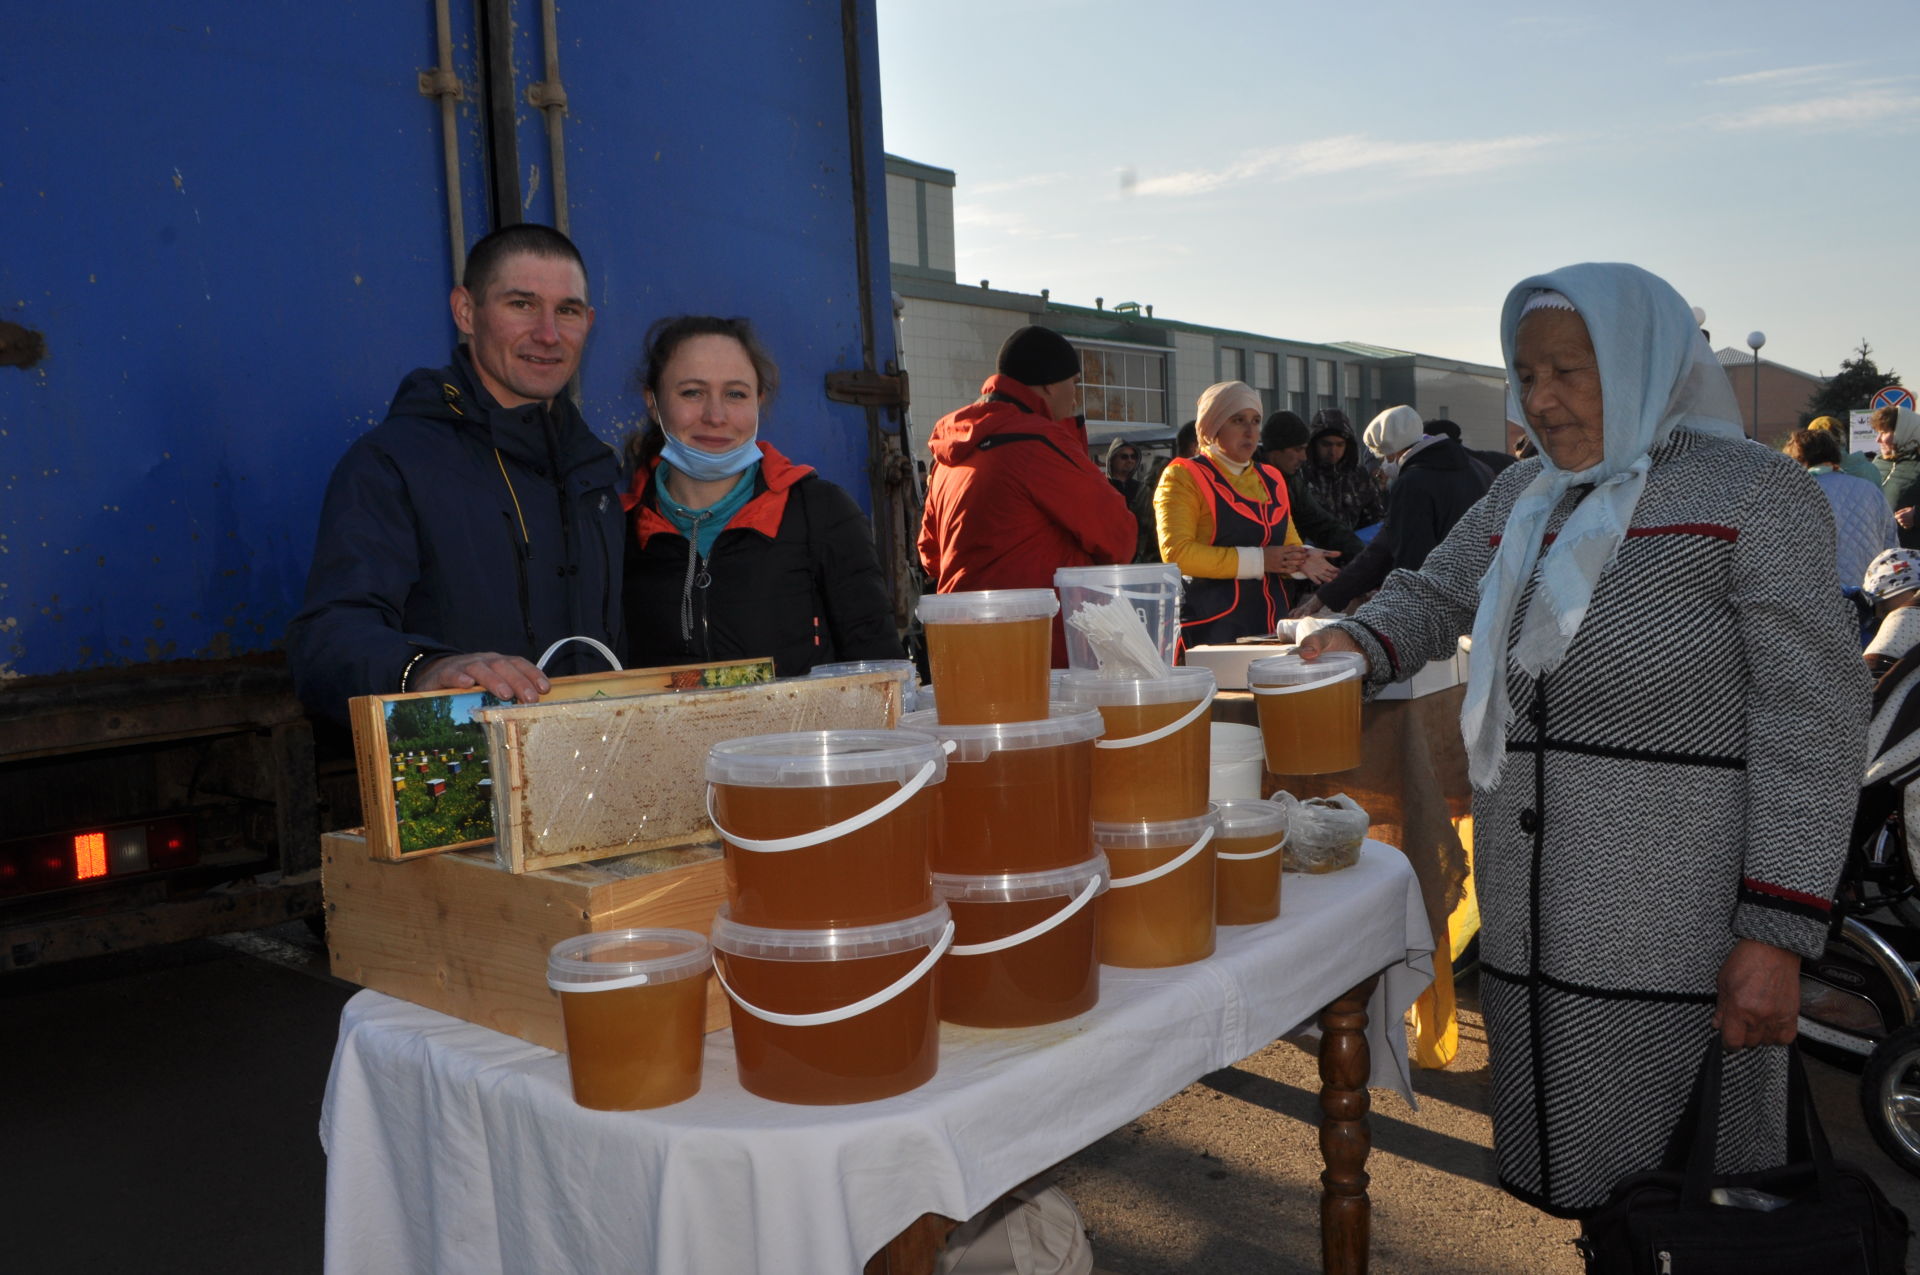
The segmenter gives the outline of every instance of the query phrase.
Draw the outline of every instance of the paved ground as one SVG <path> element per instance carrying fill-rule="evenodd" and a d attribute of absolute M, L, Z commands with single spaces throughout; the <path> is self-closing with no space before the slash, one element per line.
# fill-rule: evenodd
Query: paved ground
<path fill-rule="evenodd" d="M 299 1274 L 320 1271 L 324 1160 L 317 1139 L 318 1110 L 341 1005 L 354 989 L 327 976 L 317 943 L 299 927 L 0 977 L 0 1142 L 6 1165 L 0 1197 L 0 1269 L 11 1275 L 82 1272 Z M 1115 1275 L 1256 1275 L 1317 1270 L 1317 1060 L 1285 1041 L 1200 1083 L 1065 1163 L 1057 1173 L 1093 1228 L 1098 1264 Z M 1418 1114 L 1396 1096 L 1375 1094 L 1373 1270 L 1379 1275 L 1579 1271 L 1567 1225 L 1513 1202 L 1491 1186 L 1484 1044 L 1469 982 L 1462 1055 L 1448 1071 L 1417 1073 Z M 1816 1097 L 1841 1155 L 1868 1167 L 1909 1214 L 1920 1219 L 1920 1183 L 1889 1163 L 1861 1130 L 1851 1076 L 1814 1064 Z"/>

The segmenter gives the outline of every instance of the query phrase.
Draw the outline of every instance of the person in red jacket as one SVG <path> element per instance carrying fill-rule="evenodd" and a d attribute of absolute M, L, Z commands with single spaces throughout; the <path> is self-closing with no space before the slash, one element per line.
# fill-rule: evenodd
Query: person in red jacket
<path fill-rule="evenodd" d="M 938 592 L 1052 587 L 1056 568 L 1131 562 L 1138 525 L 1126 502 L 1090 457 L 1084 427 L 1079 421 L 1081 356 L 1067 340 L 1050 329 L 1028 325 L 1011 334 L 999 352 L 996 374 L 984 382 L 981 399 L 937 421 L 929 441 L 934 460 L 918 543 L 921 560 Z M 1053 664 L 1065 667 L 1064 631 L 1056 617 Z"/>

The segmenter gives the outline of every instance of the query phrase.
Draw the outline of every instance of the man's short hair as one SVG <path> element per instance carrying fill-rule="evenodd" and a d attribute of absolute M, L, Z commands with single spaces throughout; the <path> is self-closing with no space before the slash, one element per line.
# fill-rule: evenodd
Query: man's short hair
<path fill-rule="evenodd" d="M 1197 422 L 1189 421 L 1180 427 L 1176 434 L 1175 457 L 1190 457 L 1196 454 L 1198 445 L 1197 434 Z"/>
<path fill-rule="evenodd" d="M 1461 430 L 1459 425 L 1450 419 L 1440 418 L 1425 422 L 1425 431 L 1429 434 L 1445 435 L 1457 442 L 1461 441 Z"/>
<path fill-rule="evenodd" d="M 461 282 L 477 303 L 484 302 L 487 289 L 492 285 L 504 262 L 512 256 L 524 254 L 542 258 L 570 260 L 580 269 L 583 279 L 588 275 L 585 264 L 577 248 L 567 236 L 551 227 L 535 223 L 517 223 L 496 229 L 474 244 L 468 255 Z"/>
<path fill-rule="evenodd" d="M 1831 433 L 1824 430 L 1802 429 L 1793 432 L 1789 437 L 1784 450 L 1789 457 L 1808 467 L 1821 464 L 1840 465 L 1844 459 L 1839 440 Z"/>

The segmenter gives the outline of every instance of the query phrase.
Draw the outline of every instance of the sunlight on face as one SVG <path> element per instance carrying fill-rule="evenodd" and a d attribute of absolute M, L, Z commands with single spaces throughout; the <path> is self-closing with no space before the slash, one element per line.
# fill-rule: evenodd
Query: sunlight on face
<path fill-rule="evenodd" d="M 1546 456 L 1562 471 L 1579 472 L 1600 463 L 1604 455 L 1604 420 L 1599 367 L 1586 324 L 1575 311 L 1541 308 L 1523 318 L 1515 337 L 1514 367 L 1521 404 Z"/>

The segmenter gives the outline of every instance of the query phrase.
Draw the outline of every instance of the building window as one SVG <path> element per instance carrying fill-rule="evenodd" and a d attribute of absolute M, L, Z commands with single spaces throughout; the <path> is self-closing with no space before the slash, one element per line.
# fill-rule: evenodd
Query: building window
<path fill-rule="evenodd" d="M 1255 352 L 1253 356 L 1252 379 L 1251 384 L 1261 398 L 1263 414 L 1269 414 L 1278 409 L 1279 404 L 1278 369 L 1278 355 L 1268 352 Z"/>
<path fill-rule="evenodd" d="M 1221 347 L 1219 352 L 1220 376 L 1223 381 L 1241 380 L 1245 382 L 1246 376 L 1245 350 L 1229 347 Z"/>
<path fill-rule="evenodd" d="M 1081 346 L 1084 412 L 1090 426 L 1096 423 L 1114 425 L 1166 425 L 1165 354 Z"/>
<path fill-rule="evenodd" d="M 1370 392 L 1369 396 L 1376 405 L 1381 403 L 1383 399 L 1382 374 L 1379 368 L 1369 368 L 1368 373 Z"/>
<path fill-rule="evenodd" d="M 1286 384 L 1288 409 L 1305 418 L 1308 411 L 1308 401 L 1307 358 L 1298 356 L 1288 356 L 1286 360 L 1287 376 Z"/>
<path fill-rule="evenodd" d="M 1314 405 L 1316 410 L 1324 410 L 1336 407 L 1334 383 L 1336 364 L 1329 360 L 1315 360 Z"/>

